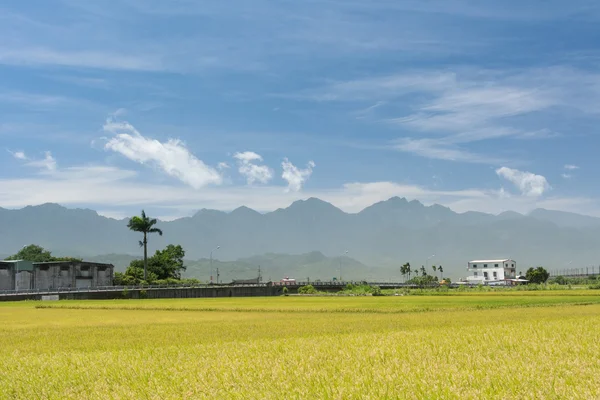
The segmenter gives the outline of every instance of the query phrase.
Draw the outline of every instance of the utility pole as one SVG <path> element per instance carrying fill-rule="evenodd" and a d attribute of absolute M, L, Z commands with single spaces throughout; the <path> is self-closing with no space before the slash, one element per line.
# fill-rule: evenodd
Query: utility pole
<path fill-rule="evenodd" d="M 219 250 L 221 246 L 217 246 L 215 249 L 211 250 L 210 255 L 210 282 L 212 285 L 213 281 L 213 256 L 212 258 L 213 251 Z M 217 278 L 217 284 L 218 282 L 218 276 Z"/>
<path fill-rule="evenodd" d="M 339 270 L 340 282 L 342 281 L 342 260 L 343 254 L 341 258 L 340 256 L 339 266 Z M 348 254 L 348 250 L 346 250 L 344 254 L 346 255 Z"/>
<path fill-rule="evenodd" d="M 259 264 L 258 269 L 258 282 L 261 283 L 262 281 L 261 271 L 261 267 Z"/>
<path fill-rule="evenodd" d="M 219 273 L 219 269 L 217 266 L 216 270 L 217 280 L 217 284 L 219 284 L 219 279 L 220 275 Z"/>

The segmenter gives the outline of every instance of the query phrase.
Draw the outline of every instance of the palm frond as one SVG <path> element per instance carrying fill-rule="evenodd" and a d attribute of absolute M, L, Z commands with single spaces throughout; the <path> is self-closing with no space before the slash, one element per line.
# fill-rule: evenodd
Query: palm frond
<path fill-rule="evenodd" d="M 148 233 L 158 233 L 161 237 L 163 234 L 163 233 L 161 229 L 157 228 L 153 228 L 148 230 Z"/>

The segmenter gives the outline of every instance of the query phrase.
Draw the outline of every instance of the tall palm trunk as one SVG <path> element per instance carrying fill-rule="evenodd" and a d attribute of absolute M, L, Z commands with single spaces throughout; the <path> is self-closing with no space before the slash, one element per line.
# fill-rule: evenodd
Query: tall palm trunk
<path fill-rule="evenodd" d="M 148 264 L 147 255 L 147 235 L 145 231 L 144 234 L 144 238 L 143 242 L 144 248 L 144 281 L 147 281 L 147 262 Z"/>

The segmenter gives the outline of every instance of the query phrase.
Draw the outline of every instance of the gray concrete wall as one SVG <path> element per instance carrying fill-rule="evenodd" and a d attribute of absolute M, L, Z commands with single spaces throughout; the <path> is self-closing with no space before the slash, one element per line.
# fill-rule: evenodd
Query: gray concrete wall
<path fill-rule="evenodd" d="M 93 291 L 85 292 L 59 293 L 60 300 L 98 300 L 121 299 L 141 299 L 180 298 L 203 298 L 226 297 L 260 297 L 281 295 L 281 287 L 227 287 L 197 288 L 149 289 L 145 290 L 139 289 L 131 290 Z M 41 300 L 42 294 L 19 294 L 17 295 L 0 295 L 0 301 Z"/>
<path fill-rule="evenodd" d="M 10 290 L 14 289 L 13 275 L 11 266 L 7 264 L 0 263 L 0 290 Z"/>
<path fill-rule="evenodd" d="M 111 286 L 113 282 L 113 272 L 114 268 L 112 265 L 83 262 L 57 262 L 55 263 L 44 263 L 34 264 L 34 288 L 37 289 L 80 288 L 103 286 Z"/>

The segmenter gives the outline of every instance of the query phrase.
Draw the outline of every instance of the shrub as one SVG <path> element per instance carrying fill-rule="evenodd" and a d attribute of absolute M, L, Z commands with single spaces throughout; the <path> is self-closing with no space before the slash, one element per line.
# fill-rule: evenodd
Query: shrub
<path fill-rule="evenodd" d="M 371 292 L 372 296 L 384 296 L 380 287 L 376 286 L 371 286 Z"/>
<path fill-rule="evenodd" d="M 283 288 L 282 292 L 284 296 L 289 296 L 289 289 L 287 287 L 283 287 Z"/>
<path fill-rule="evenodd" d="M 589 289 L 596 290 L 600 289 L 600 284 L 592 284 L 594 285 L 589 285 L 588 287 Z"/>
<path fill-rule="evenodd" d="M 314 287 L 313 285 L 307 285 L 299 288 L 298 291 L 299 294 L 317 294 L 318 292 Z"/>

